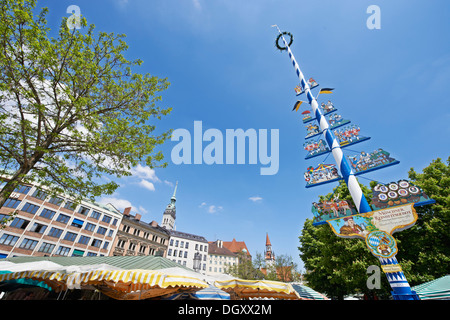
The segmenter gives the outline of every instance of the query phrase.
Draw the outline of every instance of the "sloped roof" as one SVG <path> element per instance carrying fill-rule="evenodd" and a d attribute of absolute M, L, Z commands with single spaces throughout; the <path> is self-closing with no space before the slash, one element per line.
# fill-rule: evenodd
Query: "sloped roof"
<path fill-rule="evenodd" d="M 243 251 L 246 252 L 247 255 L 251 257 L 251 255 L 244 241 L 236 241 L 234 237 L 233 239 L 230 243 L 230 241 L 223 241 L 223 246 L 227 248 L 229 250 L 234 253 L 238 253 Z"/>
<path fill-rule="evenodd" d="M 418 295 L 421 300 L 429 300 L 446 299 L 446 300 L 450 299 L 450 274 L 442 277 L 416 286 L 412 288 Z"/>
<path fill-rule="evenodd" d="M 131 270 L 132 269 L 136 269 L 155 270 L 174 267 L 189 269 L 177 263 L 165 258 L 157 256 L 99 256 L 77 257 L 46 257 L 24 256 L 19 257 L 5 258 L 4 260 L 16 263 L 20 263 L 40 261 L 44 261 L 44 260 L 53 262 L 63 266 L 82 265 L 87 265 L 106 264 L 123 269 Z"/>
<path fill-rule="evenodd" d="M 208 254 L 224 255 L 229 256 L 235 257 L 237 255 L 225 247 L 219 247 L 217 244 L 217 242 L 207 242 L 209 243 L 208 250 Z"/>

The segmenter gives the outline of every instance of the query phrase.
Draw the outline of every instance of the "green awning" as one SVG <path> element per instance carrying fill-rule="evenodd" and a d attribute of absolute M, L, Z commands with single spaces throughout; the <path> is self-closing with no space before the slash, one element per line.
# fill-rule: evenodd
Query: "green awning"
<path fill-rule="evenodd" d="M 418 295 L 421 300 L 450 300 L 450 275 L 446 275 L 446 276 L 418 285 L 412 288 Z"/>

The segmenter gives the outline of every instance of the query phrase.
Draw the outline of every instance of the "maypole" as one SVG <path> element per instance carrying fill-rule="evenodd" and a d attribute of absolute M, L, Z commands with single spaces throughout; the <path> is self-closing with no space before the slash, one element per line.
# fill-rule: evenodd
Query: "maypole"
<path fill-rule="evenodd" d="M 278 27 L 279 26 L 274 25 L 278 30 L 294 67 L 297 75 L 299 77 L 300 83 L 304 90 L 309 103 L 311 105 L 313 113 L 317 120 L 320 128 L 332 153 L 338 167 L 343 176 L 353 200 L 359 213 L 363 213 L 372 211 L 370 207 L 350 166 L 347 160 L 343 155 L 341 147 L 333 133 L 329 128 L 329 125 L 326 119 L 322 114 L 317 101 L 312 94 L 310 87 L 303 74 L 283 34 Z"/>
<path fill-rule="evenodd" d="M 341 220 L 348 221 L 348 212 L 344 207 L 344 213 L 345 219 L 333 219 L 326 220 L 334 232 L 339 236 L 351 238 L 358 237 L 365 239 L 367 246 L 376 257 L 379 258 L 381 265 L 393 290 L 392 295 L 395 300 L 419 300 L 417 294 L 411 290 L 410 286 L 395 256 L 397 252 L 397 247 L 395 239 L 391 235 L 393 232 L 401 230 L 413 225 L 417 219 L 417 215 L 413 207 L 424 204 L 432 203 L 433 199 L 411 205 L 397 207 L 402 213 L 395 213 L 393 216 L 401 214 L 410 220 L 399 228 L 395 224 L 387 229 L 373 225 L 372 215 L 378 212 L 376 211 L 372 212 L 372 208 L 368 203 L 356 178 L 355 173 L 347 160 L 344 156 L 341 146 L 342 142 L 337 140 L 326 118 L 322 113 L 316 99 L 313 95 L 309 84 L 306 80 L 290 48 L 293 41 L 292 35 L 287 32 L 281 32 L 277 25 L 272 25 L 278 29 L 279 35 L 276 42 L 277 48 L 282 51 L 287 50 L 296 73 L 300 81 L 300 86 L 299 91 L 305 94 L 311 107 L 316 120 L 328 146 L 344 179 L 354 203 L 358 214 L 350 211 L 350 220 L 354 217 L 362 219 L 370 225 L 372 225 L 370 230 L 351 231 L 355 233 L 344 233 L 344 231 L 336 231 L 337 227 L 341 224 Z M 398 163 L 395 159 L 389 158 L 393 160 L 380 166 L 381 167 Z M 382 149 L 379 149 L 380 158 L 387 157 Z M 290 35 L 290 43 L 287 42 L 284 35 Z M 284 47 L 279 46 L 278 39 L 282 39 Z M 299 104 L 294 105 L 294 109 L 298 110 Z M 363 170 L 369 171 L 377 169 L 371 168 Z M 333 213 L 337 214 L 336 206 Z M 419 189 L 413 186 L 413 190 Z M 334 181 L 338 179 L 332 179 L 329 181 Z M 333 90 L 331 89 L 321 89 L 324 90 Z M 317 203 L 315 211 L 317 212 Z"/>

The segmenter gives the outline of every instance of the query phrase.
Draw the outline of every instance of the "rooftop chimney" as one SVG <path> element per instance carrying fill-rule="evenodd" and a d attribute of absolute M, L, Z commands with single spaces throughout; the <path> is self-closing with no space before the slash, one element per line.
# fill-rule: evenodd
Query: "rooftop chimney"
<path fill-rule="evenodd" d="M 137 213 L 136 212 L 135 219 L 135 220 L 140 221 L 141 217 L 141 215 Z"/>
<path fill-rule="evenodd" d="M 157 222 L 153 220 L 150 225 L 153 227 L 157 227 L 158 225 L 158 223 Z"/>
<path fill-rule="evenodd" d="M 130 207 L 126 208 L 125 207 L 123 214 L 125 216 L 130 216 L 130 212 L 132 208 Z"/>

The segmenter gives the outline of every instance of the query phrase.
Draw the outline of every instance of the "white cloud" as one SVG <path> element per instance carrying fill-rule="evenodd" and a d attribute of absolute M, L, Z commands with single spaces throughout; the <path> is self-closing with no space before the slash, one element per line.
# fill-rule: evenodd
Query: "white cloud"
<path fill-rule="evenodd" d="M 208 208 L 208 213 L 209 213 L 213 214 L 223 210 L 223 207 L 221 206 L 210 205 Z"/>
<path fill-rule="evenodd" d="M 199 0 L 193 0 L 194 7 L 199 10 L 201 10 L 201 5 Z"/>
<path fill-rule="evenodd" d="M 199 207 L 203 207 L 206 206 L 206 202 L 202 202 L 200 206 L 199 204 Z"/>
<path fill-rule="evenodd" d="M 258 202 L 262 200 L 263 200 L 263 198 L 258 196 L 255 196 L 251 197 L 248 199 L 254 202 Z"/>
<path fill-rule="evenodd" d="M 122 212 L 127 208 L 131 207 L 132 212 L 136 212 L 142 214 L 146 214 L 149 212 L 145 208 L 141 206 L 137 207 L 133 206 L 131 202 L 125 199 L 121 199 L 114 196 L 109 196 L 111 197 L 102 197 L 98 202 L 105 205 L 109 203 L 113 205 L 116 209 Z"/>
<path fill-rule="evenodd" d="M 139 206 L 138 211 L 139 212 L 143 214 L 147 214 L 148 212 L 149 211 L 144 208 L 145 207 Z"/>
<path fill-rule="evenodd" d="M 130 201 L 124 199 L 120 199 L 115 197 L 102 197 L 99 201 L 99 203 L 106 205 L 106 204 L 111 203 L 114 207 L 123 212 L 124 209 L 130 207 L 134 208 L 133 207 Z"/>
<path fill-rule="evenodd" d="M 173 183 L 167 180 L 164 180 L 164 182 L 165 184 L 170 186 L 172 187 L 175 185 Z"/>
<path fill-rule="evenodd" d="M 148 181 L 144 179 L 142 179 L 139 184 L 141 186 L 151 191 L 155 191 L 155 188 L 153 183 Z"/>
<path fill-rule="evenodd" d="M 138 164 L 136 167 L 132 168 L 131 167 L 131 172 L 133 175 L 138 177 L 144 179 L 150 180 L 154 182 L 160 182 L 160 180 L 156 175 L 155 170 L 150 168 L 151 167 L 145 166 L 145 167 Z"/>

